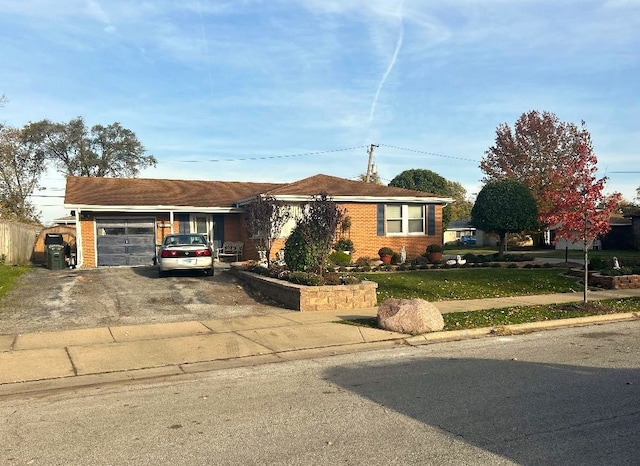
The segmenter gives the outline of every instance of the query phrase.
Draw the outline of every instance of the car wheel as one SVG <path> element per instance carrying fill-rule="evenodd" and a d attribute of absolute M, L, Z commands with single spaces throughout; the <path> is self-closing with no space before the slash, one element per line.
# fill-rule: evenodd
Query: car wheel
<path fill-rule="evenodd" d="M 214 268 L 212 267 L 210 268 L 205 270 L 204 272 L 206 276 L 213 276 L 214 274 Z"/>

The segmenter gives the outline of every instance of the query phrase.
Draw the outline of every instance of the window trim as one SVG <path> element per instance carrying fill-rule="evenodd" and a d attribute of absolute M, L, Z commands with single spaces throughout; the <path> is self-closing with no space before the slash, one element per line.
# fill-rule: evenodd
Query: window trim
<path fill-rule="evenodd" d="M 426 206 L 423 204 L 411 204 L 389 203 L 384 205 L 385 216 L 384 221 L 385 235 L 389 237 L 425 236 L 427 236 L 426 222 L 427 210 Z M 409 218 L 409 206 L 416 207 L 420 207 L 422 212 L 421 221 L 422 219 L 422 231 L 416 232 L 409 232 L 409 220 L 419 220 L 416 218 Z M 399 219 L 395 217 L 389 218 L 387 215 L 388 206 L 400 206 L 401 210 L 400 212 L 401 216 Z M 401 221 L 401 232 L 388 232 L 388 221 L 397 221 Z"/>

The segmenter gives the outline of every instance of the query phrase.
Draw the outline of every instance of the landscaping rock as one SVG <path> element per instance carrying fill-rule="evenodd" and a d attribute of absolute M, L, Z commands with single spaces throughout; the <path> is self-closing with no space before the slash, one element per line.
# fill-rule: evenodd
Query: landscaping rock
<path fill-rule="evenodd" d="M 378 319 L 378 324 L 380 328 L 396 332 L 410 334 L 422 334 L 442 330 L 444 327 L 444 321 L 442 315 L 435 305 L 427 301 L 418 298 L 410 299 L 398 299 L 392 298 L 383 302 L 379 307 L 377 315 Z"/>

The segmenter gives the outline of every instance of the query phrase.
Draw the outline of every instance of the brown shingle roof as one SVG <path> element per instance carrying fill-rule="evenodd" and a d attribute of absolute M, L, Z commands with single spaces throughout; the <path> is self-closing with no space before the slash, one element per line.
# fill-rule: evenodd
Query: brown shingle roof
<path fill-rule="evenodd" d="M 438 197 L 423 192 L 356 181 L 320 174 L 289 184 L 213 181 L 153 179 L 135 178 L 67 177 L 65 197 L 65 204 L 70 205 L 99 206 L 183 206 L 206 207 L 231 207 L 237 202 L 261 194 L 267 194 L 275 196 L 312 196 L 324 191 L 331 196 L 347 196 L 357 198 L 367 197 L 380 198 L 405 197 Z"/>
<path fill-rule="evenodd" d="M 186 206 L 209 207 L 231 207 L 237 200 L 253 196 L 281 186 L 275 183 L 262 183 L 211 181 L 126 178 L 76 177 L 69 176 L 66 183 L 65 204 L 78 205 L 121 206 Z"/>
<path fill-rule="evenodd" d="M 320 174 L 313 176 L 306 178 L 296 182 L 282 185 L 271 190 L 268 194 L 275 196 L 280 195 L 314 195 L 323 191 L 328 193 L 331 196 L 375 197 L 389 198 L 390 197 L 439 197 L 434 195 L 419 191 L 408 190 L 406 189 L 356 181 Z"/>

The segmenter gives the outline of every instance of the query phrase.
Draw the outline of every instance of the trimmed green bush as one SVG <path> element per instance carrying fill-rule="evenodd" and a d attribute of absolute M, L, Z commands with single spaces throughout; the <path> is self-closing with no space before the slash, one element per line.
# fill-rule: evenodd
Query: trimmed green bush
<path fill-rule="evenodd" d="M 299 271 L 307 271 L 313 268 L 316 264 L 315 258 L 311 247 L 305 240 L 302 232 L 299 227 L 296 227 L 287 239 L 285 243 L 285 261 L 290 270 L 294 272 Z"/>
<path fill-rule="evenodd" d="M 348 254 L 340 250 L 337 250 L 330 254 L 329 261 L 333 264 L 337 266 L 349 266 L 351 263 L 351 256 Z"/>

